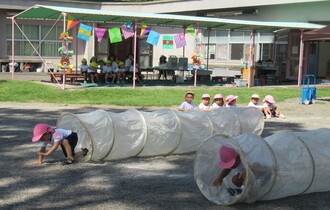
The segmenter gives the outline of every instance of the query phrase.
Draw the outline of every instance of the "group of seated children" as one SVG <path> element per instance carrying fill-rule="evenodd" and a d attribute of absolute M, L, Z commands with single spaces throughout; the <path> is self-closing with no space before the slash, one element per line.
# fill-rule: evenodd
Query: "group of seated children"
<path fill-rule="evenodd" d="M 127 74 L 133 74 L 133 56 L 131 53 L 128 57 L 125 62 L 120 61 L 116 60 L 116 56 L 112 54 L 105 62 L 102 60 L 97 61 L 97 59 L 94 55 L 90 60 L 90 64 L 87 66 L 87 61 L 84 57 L 81 61 L 80 67 L 82 75 L 84 75 L 84 84 L 88 81 L 92 83 L 117 83 L 117 84 L 121 83 L 125 83 L 125 79 Z M 141 80 L 141 76 L 137 71 L 137 76 L 136 78 L 139 83 Z"/>
<path fill-rule="evenodd" d="M 226 101 L 224 101 L 223 95 L 219 93 L 215 95 L 212 102 L 210 102 L 211 98 L 211 96 L 207 93 L 203 94 L 201 98 L 201 103 L 197 106 L 199 107 L 195 107 L 193 100 L 195 95 L 193 92 L 189 91 L 185 94 L 184 98 L 184 102 L 180 105 L 178 110 L 181 111 L 186 111 L 197 108 L 197 109 L 205 111 L 206 110 L 211 110 L 216 109 L 220 107 L 236 107 L 236 99 L 239 97 L 234 95 L 229 95 L 226 97 Z"/>
<path fill-rule="evenodd" d="M 272 117 L 277 117 L 285 119 L 287 117 L 281 113 L 279 108 L 276 105 L 275 107 L 275 102 L 274 97 L 270 95 L 266 95 L 264 99 L 263 100 L 263 104 L 261 105 L 259 105 L 259 95 L 257 94 L 253 94 L 251 97 L 251 101 L 249 102 L 248 107 L 253 107 L 257 108 L 261 111 L 262 111 L 266 119 L 270 119 Z"/>
<path fill-rule="evenodd" d="M 233 108 L 237 107 L 236 102 L 238 96 L 234 95 L 228 95 L 224 101 L 223 95 L 219 93 L 215 95 L 212 102 L 210 102 L 211 96 L 207 93 L 203 94 L 201 98 L 201 103 L 196 108 L 193 100 L 195 95 L 192 91 L 187 91 L 184 97 L 184 102 L 182 102 L 178 109 L 180 111 L 187 111 L 195 108 L 204 111 L 209 110 L 213 110 L 222 107 L 228 107 Z M 273 96 L 269 95 L 265 96 L 263 100 L 264 104 L 260 105 L 258 104 L 259 100 L 259 95 L 254 93 L 251 97 L 251 100 L 247 107 L 255 107 L 262 111 L 267 119 L 274 117 L 284 118 L 286 117 L 282 114 L 277 106 L 275 106 L 275 101 Z"/>

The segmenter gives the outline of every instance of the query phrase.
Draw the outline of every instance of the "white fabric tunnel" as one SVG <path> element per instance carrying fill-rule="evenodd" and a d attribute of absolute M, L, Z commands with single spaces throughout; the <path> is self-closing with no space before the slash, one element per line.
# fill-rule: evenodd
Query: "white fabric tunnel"
<path fill-rule="evenodd" d="M 194 168 L 194 174 L 196 182 L 203 195 L 212 202 L 222 205 L 229 205 L 241 202 L 248 203 L 252 203 L 259 200 L 271 200 L 299 194 L 317 192 L 330 191 L 330 183 L 329 179 L 330 173 L 330 129 L 324 128 L 302 132 L 296 132 L 280 131 L 264 139 L 254 134 L 245 133 L 235 137 L 230 137 L 222 135 L 215 135 L 205 140 L 197 150 Z M 223 145 L 234 149 L 240 156 L 240 158 L 246 172 L 246 177 L 240 194 L 233 196 L 227 192 L 227 188 L 237 188 L 232 182 L 232 178 L 235 173 L 233 169 L 229 175 L 225 177 L 221 186 L 215 187 L 212 185 L 214 180 L 220 174 L 221 170 L 218 166 L 220 159 L 219 150 Z"/>
<path fill-rule="evenodd" d="M 72 130 L 78 133 L 78 141 L 77 150 L 83 147 L 87 147 L 90 151 L 84 160 L 85 161 L 114 160 L 137 156 L 145 157 L 150 156 L 176 154 L 182 154 L 196 151 L 202 141 L 213 135 L 218 134 L 233 136 L 248 132 L 259 135 L 263 132 L 264 122 L 263 114 L 257 108 L 221 108 L 210 111 L 203 111 L 193 110 L 186 112 L 181 112 L 165 108 L 150 112 L 131 109 L 121 113 L 107 112 L 101 109 L 89 113 L 73 115 L 75 114 L 65 113 L 60 116 L 57 121 L 57 127 Z"/>

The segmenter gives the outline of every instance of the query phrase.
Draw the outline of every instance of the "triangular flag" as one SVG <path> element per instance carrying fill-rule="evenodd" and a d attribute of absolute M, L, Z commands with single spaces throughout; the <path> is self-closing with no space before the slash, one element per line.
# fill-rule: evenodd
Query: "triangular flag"
<path fill-rule="evenodd" d="M 130 37 L 134 36 L 134 32 L 133 30 L 132 23 L 128 23 L 130 24 L 125 24 L 121 26 L 121 28 L 124 38 L 126 39 Z"/>
<path fill-rule="evenodd" d="M 110 28 L 112 29 L 108 29 L 108 31 L 110 39 L 110 43 L 114 43 L 123 41 L 122 40 L 122 37 L 120 31 L 120 29 L 118 28 Z"/>
<path fill-rule="evenodd" d="M 174 49 L 174 43 L 173 36 L 165 36 L 164 34 L 163 39 L 163 49 Z"/>
<path fill-rule="evenodd" d="M 175 35 L 174 38 L 176 46 L 176 48 L 178 48 L 183 47 L 187 45 L 186 42 L 185 36 L 184 33 L 180 33 L 182 34 Z"/>
<path fill-rule="evenodd" d="M 191 34 L 190 35 L 195 37 L 196 36 L 195 29 L 193 26 L 188 26 L 190 27 L 186 28 L 186 30 L 185 30 L 187 34 Z"/>
<path fill-rule="evenodd" d="M 147 24 L 142 24 L 140 35 L 141 36 L 145 35 L 150 32 L 151 28 L 146 25 Z"/>
<path fill-rule="evenodd" d="M 75 19 L 73 18 L 75 17 L 69 16 L 68 17 L 67 26 L 67 30 L 69 30 L 79 23 L 79 21 Z"/>
<path fill-rule="evenodd" d="M 160 38 L 160 34 L 152 30 L 149 32 L 149 34 L 147 39 L 147 43 L 151 44 L 155 46 L 157 46 L 158 42 Z"/>
<path fill-rule="evenodd" d="M 101 42 L 103 38 L 106 31 L 106 29 L 104 28 L 94 28 L 95 34 L 97 36 L 98 40 L 98 42 Z"/>
<path fill-rule="evenodd" d="M 82 40 L 88 41 L 90 38 L 92 30 L 92 27 L 81 23 L 79 27 L 78 34 L 78 36 L 76 36 L 80 39 L 84 39 Z"/>

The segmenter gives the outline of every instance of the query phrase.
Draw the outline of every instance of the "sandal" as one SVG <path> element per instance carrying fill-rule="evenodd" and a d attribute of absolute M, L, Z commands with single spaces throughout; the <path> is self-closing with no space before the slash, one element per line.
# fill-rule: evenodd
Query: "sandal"
<path fill-rule="evenodd" d="M 228 188 L 227 191 L 231 196 L 235 196 L 240 194 L 242 191 L 243 190 L 236 188 L 238 189 Z"/>

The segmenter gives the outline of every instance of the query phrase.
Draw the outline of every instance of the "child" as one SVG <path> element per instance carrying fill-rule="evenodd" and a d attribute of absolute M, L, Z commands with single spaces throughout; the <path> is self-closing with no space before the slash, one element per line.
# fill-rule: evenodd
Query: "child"
<path fill-rule="evenodd" d="M 117 76 L 117 82 L 119 85 L 119 78 L 117 73 L 118 65 L 116 61 L 116 57 L 113 53 L 111 56 L 110 54 L 111 68 L 111 74 L 110 74 L 112 78 L 112 83 L 114 83 Z"/>
<path fill-rule="evenodd" d="M 237 100 L 238 96 L 232 95 L 228 95 L 226 98 L 226 107 L 230 107 L 235 108 L 237 107 L 236 102 L 236 98 Z"/>
<path fill-rule="evenodd" d="M 275 101 L 273 96 L 269 95 L 267 95 L 263 100 L 264 104 L 261 106 L 264 108 L 268 108 L 270 111 L 270 116 L 275 117 L 283 118 L 284 119 L 286 118 L 280 111 L 278 107 L 273 104 L 277 101 Z"/>
<path fill-rule="evenodd" d="M 240 187 L 243 185 L 246 173 L 244 168 L 241 162 L 240 156 L 238 154 L 235 150 L 226 146 L 221 146 L 220 150 L 219 151 L 219 158 L 220 156 L 219 166 L 222 170 L 219 176 L 214 180 L 213 185 L 213 186 L 217 187 L 221 185 L 223 181 L 223 179 L 232 171 L 230 170 L 235 170 L 236 174 L 232 177 L 232 181 L 235 186 Z M 242 189 L 236 189 L 228 188 L 227 190 L 230 194 L 234 196 L 235 195 L 241 193 Z"/>
<path fill-rule="evenodd" d="M 125 72 L 131 74 L 133 74 L 134 68 L 134 56 L 133 54 L 129 54 L 126 60 L 125 61 Z M 136 63 L 136 67 L 135 71 L 136 75 L 136 80 L 139 82 L 141 82 L 141 72 L 140 74 L 137 68 L 138 65 Z"/>
<path fill-rule="evenodd" d="M 202 101 L 199 105 L 198 108 L 201 110 L 209 110 L 211 109 L 210 100 L 210 95 L 206 93 L 207 94 L 203 94 L 202 97 Z"/>
<path fill-rule="evenodd" d="M 193 92 L 189 91 L 187 92 L 186 93 L 184 98 L 184 102 L 180 105 L 178 110 L 184 112 L 184 111 L 188 111 L 195 108 L 195 106 L 193 102 L 194 96 L 195 94 Z"/>
<path fill-rule="evenodd" d="M 106 75 L 105 76 L 105 83 L 107 83 L 107 84 L 111 82 L 108 81 L 109 77 L 113 77 L 113 74 L 112 74 L 111 70 L 112 70 L 111 66 L 111 62 L 112 61 L 108 60 L 107 59 L 106 64 L 104 67 L 103 65 L 102 74 Z M 115 78 L 113 78 L 112 82 L 113 84 L 114 79 Z"/>
<path fill-rule="evenodd" d="M 88 77 L 89 77 L 91 82 L 94 83 L 95 83 L 95 74 L 97 70 L 98 66 L 99 65 L 95 62 L 94 62 L 90 63 L 90 64 L 87 71 Z"/>
<path fill-rule="evenodd" d="M 217 108 L 222 107 L 224 106 L 224 102 L 222 94 L 216 94 L 214 97 L 212 104 L 212 108 L 216 109 Z"/>
<path fill-rule="evenodd" d="M 125 76 L 126 78 L 125 69 L 125 63 L 121 61 L 118 62 L 118 67 L 116 71 L 117 77 L 117 83 L 121 83 L 119 82 L 125 83 Z"/>
<path fill-rule="evenodd" d="M 271 113 L 268 107 L 264 107 L 258 104 L 259 100 L 259 95 L 257 94 L 253 94 L 251 97 L 251 101 L 249 102 L 248 107 L 253 107 L 258 108 L 262 113 L 263 111 L 264 117 L 265 115 L 267 119 L 270 119 L 271 117 Z"/>
<path fill-rule="evenodd" d="M 81 61 L 80 70 L 81 68 L 81 73 L 84 77 L 84 83 L 87 83 L 87 74 L 88 68 L 87 61 L 84 57 Z"/>
<path fill-rule="evenodd" d="M 165 60 L 167 60 L 166 56 L 162 55 L 161 55 L 159 59 L 159 67 L 166 68 L 167 61 Z M 160 80 L 162 73 L 163 75 L 164 79 L 167 80 L 167 75 L 165 70 L 159 70 L 158 80 Z"/>
<path fill-rule="evenodd" d="M 38 153 L 38 161 L 34 162 L 34 164 L 43 164 L 43 160 L 44 156 L 47 156 L 53 153 L 60 145 L 66 158 L 65 164 L 73 164 L 74 160 L 79 158 L 81 155 L 86 156 L 88 152 L 88 148 L 82 148 L 82 151 L 75 154 L 74 149 L 78 141 L 78 137 L 76 133 L 72 131 L 58 128 L 54 130 L 50 125 L 46 124 L 37 124 L 33 130 L 33 135 L 32 142 L 36 142 L 40 140 L 42 144 L 41 150 Z M 48 143 L 53 146 L 46 152 L 46 147 Z"/>

